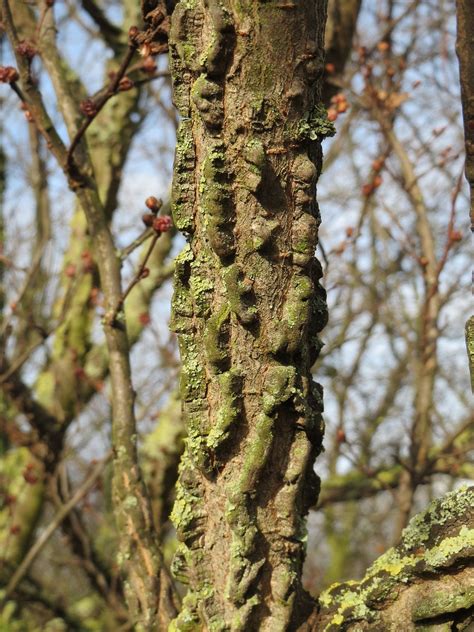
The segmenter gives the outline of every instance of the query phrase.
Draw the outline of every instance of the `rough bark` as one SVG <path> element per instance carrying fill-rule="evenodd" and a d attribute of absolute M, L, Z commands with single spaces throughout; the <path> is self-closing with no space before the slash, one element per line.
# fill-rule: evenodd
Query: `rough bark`
<path fill-rule="evenodd" d="M 313 460 L 322 447 L 321 388 L 313 382 L 310 371 L 321 345 L 316 335 L 326 323 L 325 293 L 320 285 L 321 267 L 314 257 L 319 219 L 314 193 L 321 164 L 320 140 L 333 131 L 319 102 L 319 83 L 323 68 L 324 2 L 254 2 L 189 0 L 178 3 L 173 14 L 170 45 L 175 101 L 182 118 L 178 134 L 173 193 L 173 213 L 176 226 L 188 236 L 188 244 L 176 260 L 172 326 L 178 334 L 182 360 L 181 395 L 188 437 L 181 467 L 173 518 L 181 543 L 174 562 L 175 575 L 190 585 L 180 615 L 173 624 L 175 630 L 296 630 L 307 615 L 308 599 L 300 584 L 306 531 L 304 517 L 320 486 L 313 470 Z"/>

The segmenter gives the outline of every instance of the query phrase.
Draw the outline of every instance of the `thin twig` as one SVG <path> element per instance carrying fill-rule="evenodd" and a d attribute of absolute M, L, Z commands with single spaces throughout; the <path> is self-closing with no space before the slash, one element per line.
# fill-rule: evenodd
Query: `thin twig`
<path fill-rule="evenodd" d="M 122 260 L 126 259 L 130 254 L 150 238 L 153 234 L 153 230 L 150 228 L 146 228 L 136 239 L 123 249 L 119 253 L 119 258 Z"/>
<path fill-rule="evenodd" d="M 110 325 L 113 326 L 116 320 L 118 314 L 121 310 L 126 299 L 135 285 L 139 283 L 141 279 L 145 277 L 146 264 L 152 253 L 156 243 L 161 233 L 156 233 L 153 237 L 148 250 L 137 272 L 122 295 L 117 305 L 111 314 L 107 319 Z"/>
<path fill-rule="evenodd" d="M 83 136 L 88 128 L 101 110 L 110 98 L 117 93 L 120 81 L 124 76 L 128 66 L 136 50 L 136 46 L 130 43 L 127 53 L 124 58 L 117 73 L 115 75 L 102 97 L 95 103 L 95 112 L 93 116 L 87 117 L 73 139 L 67 153 L 67 168 L 70 169 L 73 163 L 73 154 Z"/>

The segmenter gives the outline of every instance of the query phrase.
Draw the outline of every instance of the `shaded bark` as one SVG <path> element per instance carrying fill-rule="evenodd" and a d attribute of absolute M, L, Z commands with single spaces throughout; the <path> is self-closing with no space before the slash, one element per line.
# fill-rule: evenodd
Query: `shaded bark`
<path fill-rule="evenodd" d="M 273 630 L 297 629 L 312 604 L 300 585 L 306 533 L 304 515 L 317 496 L 318 482 L 313 470 L 313 460 L 322 447 L 321 388 L 312 381 L 310 369 L 321 347 L 317 335 L 326 322 L 325 294 L 319 283 L 321 268 L 314 256 L 319 218 L 313 192 L 321 164 L 320 140 L 333 131 L 318 100 L 323 63 L 324 2 L 285 3 L 194 1 L 178 3 L 173 15 L 170 45 L 175 101 L 182 118 L 178 136 L 173 193 L 173 213 L 176 226 L 188 235 L 189 243 L 176 261 L 173 327 L 178 334 L 182 360 L 181 395 L 188 438 L 180 472 L 176 502 L 172 516 L 181 542 L 174 564 L 175 574 L 190 585 L 174 629 Z"/>

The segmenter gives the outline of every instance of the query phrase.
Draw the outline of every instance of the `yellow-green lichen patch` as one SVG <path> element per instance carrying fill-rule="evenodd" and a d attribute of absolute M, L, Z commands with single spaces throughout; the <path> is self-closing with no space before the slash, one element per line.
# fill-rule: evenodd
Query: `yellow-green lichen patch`
<path fill-rule="evenodd" d="M 471 529 L 464 525 L 460 529 L 458 536 L 449 537 L 442 539 L 438 545 L 426 551 L 424 557 L 424 561 L 430 566 L 435 567 L 440 567 L 448 563 L 455 556 L 461 552 L 470 548 L 474 550 L 474 529 Z"/>
<path fill-rule="evenodd" d="M 263 398 L 263 411 L 267 414 L 271 414 L 275 409 L 286 401 L 294 394 L 295 390 L 296 369 L 292 366 L 275 365 L 269 367 L 265 378 L 265 382 Z"/>
<path fill-rule="evenodd" d="M 222 370 L 230 361 L 230 351 L 227 344 L 230 316 L 230 308 L 226 303 L 212 315 L 208 320 L 205 327 L 204 338 L 205 351 L 208 360 L 216 371 Z"/>
<path fill-rule="evenodd" d="M 322 140 L 327 137 L 334 136 L 336 132 L 335 126 L 328 118 L 327 111 L 323 104 L 317 104 L 299 123 L 296 130 L 296 137 L 300 140 Z"/>
<path fill-rule="evenodd" d="M 182 333 L 179 339 L 179 344 L 181 356 L 183 360 L 183 364 L 180 377 L 180 389 L 182 400 L 191 402 L 197 400 L 201 400 L 205 397 L 207 384 L 204 368 L 201 355 L 198 351 L 194 337 L 190 334 Z"/>
<path fill-rule="evenodd" d="M 38 461 L 26 447 L 21 447 L 8 450 L 0 460 L 0 478 L 3 494 L 0 498 L 0 570 L 15 566 L 22 557 L 37 523 L 43 502 L 44 493 L 43 464 Z"/>

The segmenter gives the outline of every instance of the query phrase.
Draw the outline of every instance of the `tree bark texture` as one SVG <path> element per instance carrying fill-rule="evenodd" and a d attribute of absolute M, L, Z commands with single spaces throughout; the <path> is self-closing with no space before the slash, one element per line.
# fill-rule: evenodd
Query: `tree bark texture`
<path fill-rule="evenodd" d="M 334 131 L 319 103 L 326 4 L 323 0 L 292 2 L 189 0 L 178 3 L 173 13 L 170 44 L 175 101 L 182 118 L 178 133 L 172 201 L 175 224 L 189 239 L 176 264 L 172 325 L 178 336 L 182 360 L 181 395 L 188 436 L 180 471 L 177 498 L 172 516 L 181 543 L 174 561 L 174 574 L 189 585 L 181 613 L 173 624 L 173 630 L 296 630 L 313 605 L 300 584 L 306 537 L 305 514 L 316 499 L 320 484 L 313 470 L 314 457 L 322 450 L 322 388 L 313 382 L 310 370 L 322 346 L 317 335 L 327 322 L 325 293 L 320 284 L 321 266 L 314 257 L 319 221 L 314 189 L 321 165 L 321 139 Z"/>

